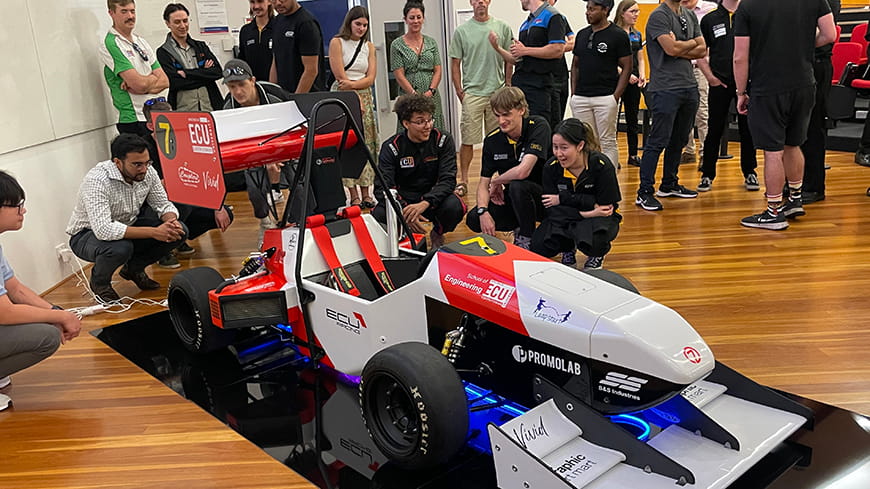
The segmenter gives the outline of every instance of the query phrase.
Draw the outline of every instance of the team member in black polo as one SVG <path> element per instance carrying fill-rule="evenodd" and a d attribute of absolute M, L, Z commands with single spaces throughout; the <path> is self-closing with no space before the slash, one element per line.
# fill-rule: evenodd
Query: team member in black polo
<path fill-rule="evenodd" d="M 273 28 L 273 60 L 269 78 L 270 82 L 276 83 L 289 92 L 294 93 L 305 93 L 325 90 L 325 78 L 321 68 L 324 62 L 322 32 L 318 21 L 310 12 L 301 6 L 297 0 L 274 0 L 274 5 L 278 14 L 272 22 Z"/>
<path fill-rule="evenodd" d="M 469 212 L 466 222 L 471 230 L 492 235 L 497 231 L 514 231 L 514 244 L 529 250 L 536 223 L 545 214 L 542 203 L 541 170 L 549 152 L 550 142 L 550 130 L 547 120 L 540 116 L 528 116 L 529 109 L 522 91 L 516 87 L 504 87 L 493 93 L 489 102 L 498 120 L 499 129 L 489 134 L 484 141 L 481 163 L 481 176 L 477 191 L 477 206 Z"/>
<path fill-rule="evenodd" d="M 249 23 L 241 27 L 239 34 L 239 51 L 238 58 L 245 61 L 251 66 L 255 79 L 262 81 L 268 81 L 272 62 L 272 22 L 274 15 L 274 10 L 271 0 L 249 0 L 250 8 L 250 13 L 253 18 Z"/>
<path fill-rule="evenodd" d="M 378 167 L 383 176 L 388 188 L 397 190 L 399 199 L 403 206 L 403 216 L 413 231 L 422 232 L 421 224 L 427 220 L 434 223 L 430 234 L 430 244 L 433 249 L 441 246 L 444 241 L 443 235 L 454 230 L 465 214 L 465 207 L 461 199 L 453 193 L 456 186 L 456 154 L 454 141 L 450 135 L 433 127 L 433 116 L 435 108 L 432 98 L 419 94 L 410 94 L 399 97 L 394 108 L 400 122 L 405 129 L 384 142 L 380 151 Z M 375 181 L 375 193 L 379 202 L 371 213 L 379 222 L 386 222 L 386 198 L 380 185 L 380 180 Z"/>
<path fill-rule="evenodd" d="M 513 86 L 520 88 L 524 92 L 530 115 L 539 115 L 550 121 L 559 109 L 553 106 L 554 99 L 550 96 L 552 91 L 557 90 L 555 74 L 563 57 L 566 33 L 566 22 L 562 22 L 562 15 L 544 0 L 521 0 L 522 9 L 532 12 L 519 29 L 519 40 L 513 43 L 510 50 L 511 57 L 508 61 L 517 63 L 511 82 Z"/>
<path fill-rule="evenodd" d="M 604 154 L 589 149 L 595 135 L 590 132 L 591 127 L 575 118 L 569 118 L 557 125 L 552 137 L 554 157 L 548 161 L 543 170 L 543 203 L 547 210 L 547 215 L 533 235 L 531 250 L 548 258 L 562 251 L 562 263 L 572 267 L 576 264 L 575 247 L 588 256 L 583 269 L 594 269 L 601 268 L 604 258 L 617 234 L 622 217 L 617 211 L 621 195 L 615 167 Z"/>
<path fill-rule="evenodd" d="M 697 65 L 708 81 L 708 131 L 703 145 L 707 148 L 717 148 L 729 120 L 729 112 L 736 99 L 735 84 L 733 70 L 734 37 L 732 21 L 732 16 L 740 4 L 740 0 L 722 0 L 719 8 L 705 15 L 700 24 L 702 33 L 708 48 L 708 58 L 697 59 Z M 740 139 L 740 156 L 745 188 L 750 191 L 756 191 L 760 188 L 756 173 L 757 161 L 756 154 L 746 115 L 738 114 L 737 120 Z M 716 166 L 718 158 L 718 151 L 707 151 L 703 153 L 701 170 L 702 176 L 697 190 L 703 192 L 711 190 L 713 181 L 716 176 Z"/>

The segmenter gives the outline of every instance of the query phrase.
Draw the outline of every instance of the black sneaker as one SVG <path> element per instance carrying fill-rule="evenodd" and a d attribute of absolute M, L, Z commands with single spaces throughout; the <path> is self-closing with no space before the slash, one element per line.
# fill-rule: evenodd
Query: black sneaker
<path fill-rule="evenodd" d="M 706 192 L 711 190 L 712 186 L 712 179 L 708 177 L 702 177 L 700 182 L 698 186 L 697 187 L 697 191 L 702 192 Z"/>
<path fill-rule="evenodd" d="M 694 198 L 698 196 L 698 192 L 688 189 L 681 185 L 678 184 L 673 186 L 660 186 L 659 190 L 656 192 L 656 196 L 663 197 L 667 197 L 671 196 L 683 198 Z"/>
<path fill-rule="evenodd" d="M 749 174 L 745 176 L 744 183 L 745 189 L 748 191 L 757 191 L 761 188 L 756 174 Z"/>
<path fill-rule="evenodd" d="M 96 297 L 97 301 L 104 304 L 114 302 L 120 300 L 120 296 L 113 288 L 110 284 L 102 285 L 98 285 L 90 284 L 92 291 Z"/>
<path fill-rule="evenodd" d="M 781 208 L 779 213 L 790 219 L 805 215 L 806 214 L 802 206 L 802 199 L 793 199 L 789 198 Z"/>
<path fill-rule="evenodd" d="M 577 263 L 576 258 L 576 251 L 571 251 L 569 252 L 561 252 L 561 262 L 562 264 L 570 267 L 575 268 Z"/>
<path fill-rule="evenodd" d="M 603 265 L 604 256 L 589 256 L 585 262 L 583 269 L 586 270 L 594 270 L 601 269 Z"/>
<path fill-rule="evenodd" d="M 120 270 L 119 275 L 123 278 L 134 282 L 139 289 L 144 290 L 156 290 L 160 288 L 160 284 L 148 276 L 144 270 L 132 272 L 125 266 Z"/>
<path fill-rule="evenodd" d="M 653 211 L 659 211 L 663 209 L 662 204 L 654 197 L 652 193 L 638 193 L 635 204 L 646 210 Z"/>
<path fill-rule="evenodd" d="M 864 166 L 870 166 L 870 151 L 866 151 L 859 149 L 855 155 L 855 163 Z"/>
<path fill-rule="evenodd" d="M 628 165 L 631 166 L 640 167 L 641 165 L 640 159 L 636 156 L 629 156 L 627 162 Z"/>
<path fill-rule="evenodd" d="M 185 241 L 175 249 L 175 254 L 182 256 L 185 256 L 194 254 L 196 250 L 187 243 L 187 241 Z"/>
<path fill-rule="evenodd" d="M 158 266 L 162 268 L 169 269 L 173 269 L 180 268 L 181 265 L 175 255 L 170 252 L 166 255 L 162 256 L 158 261 Z"/>
<path fill-rule="evenodd" d="M 772 213 L 769 208 L 764 211 L 764 212 L 741 219 L 741 225 L 748 227 L 759 228 L 773 230 L 785 230 L 789 225 L 783 212 Z"/>

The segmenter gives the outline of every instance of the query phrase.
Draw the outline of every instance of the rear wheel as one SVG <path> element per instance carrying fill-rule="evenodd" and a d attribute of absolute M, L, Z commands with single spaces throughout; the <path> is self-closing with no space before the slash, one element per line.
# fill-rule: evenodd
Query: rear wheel
<path fill-rule="evenodd" d="M 222 283 L 224 279 L 216 270 L 206 267 L 199 267 L 180 272 L 173 277 L 168 288 L 168 302 L 170 317 L 177 335 L 185 347 L 193 353 L 206 353 L 228 346 L 235 339 L 235 331 L 220 329 L 212 323 L 208 298 L 208 293 Z"/>
<path fill-rule="evenodd" d="M 417 469 L 431 467 L 445 462 L 461 449 L 467 436 L 469 415 L 464 387 L 453 365 L 439 352 L 428 344 L 410 342 L 395 345 L 380 351 L 369 360 L 363 372 L 360 385 L 360 397 L 364 421 L 371 437 L 380 450 L 393 462 L 402 468 Z"/>

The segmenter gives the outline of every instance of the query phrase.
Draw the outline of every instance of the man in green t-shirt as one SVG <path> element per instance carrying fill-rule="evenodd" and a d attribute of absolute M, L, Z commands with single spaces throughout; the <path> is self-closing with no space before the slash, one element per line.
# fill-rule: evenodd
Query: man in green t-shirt
<path fill-rule="evenodd" d="M 511 29 L 505 22 L 489 15 L 489 6 L 492 0 L 469 0 L 474 12 L 473 17 L 461 25 L 455 30 L 448 52 L 451 59 L 451 74 L 454 87 L 462 106 L 460 126 L 461 145 L 459 163 L 459 176 L 455 194 L 461 197 L 467 195 L 468 173 L 473 153 L 473 145 L 481 143 L 485 134 L 495 130 L 497 123 L 491 109 L 489 100 L 492 93 L 505 85 L 505 79 L 510 81 L 513 65 L 503 59 L 496 49 L 496 45 L 508 51 L 513 37 Z"/>

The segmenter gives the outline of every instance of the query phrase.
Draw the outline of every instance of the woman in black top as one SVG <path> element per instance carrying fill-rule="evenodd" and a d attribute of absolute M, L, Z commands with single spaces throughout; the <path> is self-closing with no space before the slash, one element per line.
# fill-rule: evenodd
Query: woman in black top
<path fill-rule="evenodd" d="M 532 237 L 531 251 L 548 257 L 562 251 L 562 263 L 571 266 L 576 264 L 574 253 L 575 247 L 588 256 L 583 268 L 591 269 L 601 268 L 604 258 L 617 234 L 622 217 L 617 211 L 621 197 L 615 168 L 604 154 L 589 148 L 597 146 L 590 128 L 576 118 L 569 118 L 560 123 L 553 132 L 552 140 L 554 157 L 544 165 L 542 202 L 548 213 Z"/>
<path fill-rule="evenodd" d="M 622 96 L 622 101 L 626 124 L 626 137 L 629 155 L 627 163 L 633 166 L 640 166 L 640 161 L 637 155 L 638 151 L 638 136 L 639 130 L 638 115 L 642 89 L 646 83 L 644 59 L 641 52 L 643 48 L 643 40 L 642 33 L 635 28 L 640 13 L 640 9 L 636 0 L 624 0 L 618 5 L 614 19 L 615 24 L 627 32 L 629 37 L 631 48 L 633 64 L 632 74 Z"/>

